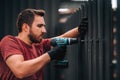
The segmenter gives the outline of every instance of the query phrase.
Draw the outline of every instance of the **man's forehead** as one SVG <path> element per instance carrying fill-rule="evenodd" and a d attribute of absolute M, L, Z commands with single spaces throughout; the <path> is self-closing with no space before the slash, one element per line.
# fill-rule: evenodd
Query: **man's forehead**
<path fill-rule="evenodd" d="M 34 21 L 35 22 L 38 24 L 45 24 L 45 22 L 44 17 L 39 16 L 35 16 Z"/>

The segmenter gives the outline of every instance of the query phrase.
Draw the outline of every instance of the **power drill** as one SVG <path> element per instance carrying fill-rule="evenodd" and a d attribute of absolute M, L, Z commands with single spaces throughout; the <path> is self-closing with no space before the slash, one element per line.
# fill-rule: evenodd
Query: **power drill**
<path fill-rule="evenodd" d="M 58 46 L 72 45 L 73 44 L 78 43 L 78 39 L 76 38 L 61 38 L 55 37 L 57 38 L 52 38 L 50 42 L 50 43 L 53 47 Z M 69 61 L 67 60 L 57 60 L 55 63 L 55 67 L 58 68 L 68 68 L 68 65 Z"/>

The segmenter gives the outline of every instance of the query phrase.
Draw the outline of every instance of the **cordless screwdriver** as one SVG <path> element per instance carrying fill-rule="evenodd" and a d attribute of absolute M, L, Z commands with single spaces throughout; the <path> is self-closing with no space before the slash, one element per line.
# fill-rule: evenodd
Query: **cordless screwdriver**
<path fill-rule="evenodd" d="M 58 46 L 62 46 L 71 45 L 77 43 L 78 43 L 78 39 L 76 38 L 61 38 L 55 37 L 57 38 L 52 38 L 50 42 L 50 43 L 53 47 Z M 68 68 L 68 65 L 69 61 L 67 60 L 57 60 L 55 63 L 55 67 L 58 68 Z"/>

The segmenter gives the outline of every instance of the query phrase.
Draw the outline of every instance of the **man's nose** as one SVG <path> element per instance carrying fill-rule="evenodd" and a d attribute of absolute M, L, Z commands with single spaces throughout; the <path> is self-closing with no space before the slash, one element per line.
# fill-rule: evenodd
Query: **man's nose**
<path fill-rule="evenodd" d="M 45 27 L 42 27 L 42 32 L 45 33 L 47 32 Z"/>

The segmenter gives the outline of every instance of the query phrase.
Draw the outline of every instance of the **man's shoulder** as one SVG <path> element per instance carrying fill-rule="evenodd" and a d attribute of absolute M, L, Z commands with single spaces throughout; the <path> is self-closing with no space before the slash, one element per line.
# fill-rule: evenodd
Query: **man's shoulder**
<path fill-rule="evenodd" d="M 10 35 L 6 35 L 5 38 L 4 36 L 0 42 L 5 42 L 9 40 L 14 40 L 15 38 L 15 36 Z"/>

